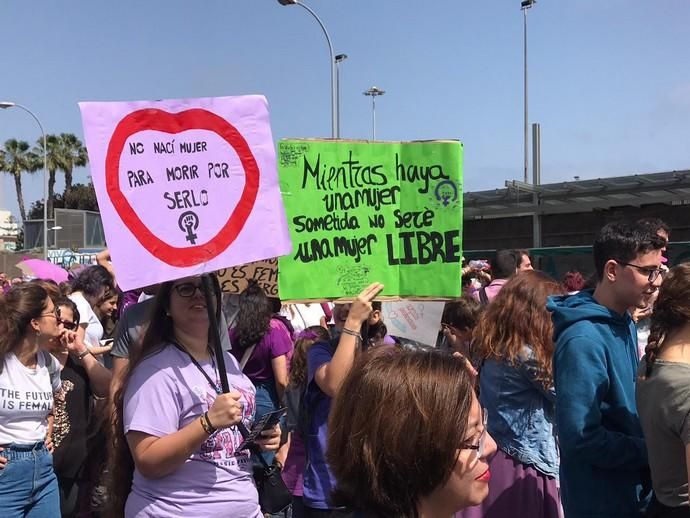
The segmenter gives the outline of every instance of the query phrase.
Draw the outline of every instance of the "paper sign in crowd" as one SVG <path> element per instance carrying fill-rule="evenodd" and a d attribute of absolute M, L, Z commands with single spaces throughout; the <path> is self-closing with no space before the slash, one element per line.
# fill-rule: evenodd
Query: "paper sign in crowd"
<path fill-rule="evenodd" d="M 462 219 L 462 144 L 457 141 L 439 141 L 396 143 L 374 143 L 350 141 L 286 140 L 279 144 L 279 174 L 293 247 L 292 254 L 279 258 L 279 293 L 283 300 L 323 299 L 355 296 L 371 282 L 379 281 L 385 285 L 385 295 L 403 297 L 457 297 L 461 295 Z"/>
<path fill-rule="evenodd" d="M 254 280 L 264 291 L 270 297 L 278 297 L 278 261 L 276 257 L 272 259 L 246 264 L 224 269 L 218 271 L 218 275 L 222 291 L 234 294 L 238 294 L 245 290 L 250 280 Z"/>
<path fill-rule="evenodd" d="M 435 345 L 441 324 L 445 302 L 427 301 L 409 301 L 383 302 L 382 308 L 383 319 L 387 327 L 388 334 L 413 340 L 426 345 Z"/>
<path fill-rule="evenodd" d="M 124 290 L 279 256 L 290 252 L 291 246 L 277 178 L 275 153 L 266 100 L 262 95 L 178 100 L 123 102 L 85 102 L 80 105 L 92 176 L 108 244 L 120 287 Z"/>

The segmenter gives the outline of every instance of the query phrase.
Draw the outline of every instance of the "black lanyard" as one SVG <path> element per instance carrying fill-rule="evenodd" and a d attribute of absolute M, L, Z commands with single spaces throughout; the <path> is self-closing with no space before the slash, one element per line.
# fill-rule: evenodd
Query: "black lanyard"
<path fill-rule="evenodd" d="M 194 357 L 183 347 L 176 342 L 172 342 L 173 345 L 181 351 L 187 354 L 192 362 L 203 375 L 207 380 L 210 386 L 216 393 L 218 395 L 222 394 L 222 390 L 218 382 L 214 382 L 208 374 L 202 367 Z M 215 373 L 219 375 L 214 359 L 213 353 L 209 351 L 212 363 L 212 367 Z"/>

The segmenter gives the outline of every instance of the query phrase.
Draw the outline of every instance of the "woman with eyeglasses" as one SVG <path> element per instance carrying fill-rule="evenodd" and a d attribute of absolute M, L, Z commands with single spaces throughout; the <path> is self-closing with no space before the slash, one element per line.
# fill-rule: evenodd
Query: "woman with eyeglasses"
<path fill-rule="evenodd" d="M 554 350 L 552 322 L 546 304 L 548 296 L 565 294 L 565 290 L 557 281 L 538 271 L 525 271 L 511 278 L 486 308 L 473 332 L 473 356 L 481 362 L 479 372 L 480 402 L 487 411 L 488 430 L 498 445 L 498 451 L 490 462 L 492 477 L 489 487 L 489 497 L 479 506 L 465 510 L 459 515 L 463 518 L 504 518 L 508 516 L 538 518 L 558 518 L 560 511 L 560 497 L 557 482 L 559 474 L 559 458 L 555 428 L 555 391 L 553 381 L 552 355 Z"/>
<path fill-rule="evenodd" d="M 62 332 L 57 321 L 56 309 L 46 290 L 38 284 L 27 283 L 12 287 L 0 300 L 0 513 L 3 517 L 16 518 L 27 516 L 34 518 L 51 518 L 59 515 L 60 507 L 57 481 L 53 468 L 52 457 L 46 444 L 48 418 L 52 414 L 54 397 L 60 397 L 61 388 L 58 361 L 42 349 L 59 338 Z"/>
<path fill-rule="evenodd" d="M 111 372 L 100 364 L 76 333 L 79 323 L 79 314 L 75 303 L 66 296 L 54 300 L 58 316 L 57 321 L 62 340 L 52 340 L 47 349 L 63 365 L 60 374 L 63 396 L 55 401 L 52 441 L 55 449 L 53 453 L 54 466 L 59 486 L 62 518 L 68 518 L 76 516 L 81 506 L 90 499 L 91 480 L 86 471 L 87 461 L 92 455 L 93 444 L 88 441 L 93 433 L 91 425 L 94 409 L 92 396 L 103 397 L 108 396 L 111 379 Z"/>
<path fill-rule="evenodd" d="M 358 357 L 333 402 L 329 423 L 327 458 L 336 480 L 336 486 L 330 497 L 334 505 L 342 506 L 359 518 L 385 518 L 450 517 L 461 509 L 481 503 L 488 495 L 490 477 L 488 459 L 496 450 L 496 445 L 488 433 L 481 409 L 473 389 L 473 377 L 463 360 L 434 350 L 404 350 L 397 348 L 374 348 Z"/>
<path fill-rule="evenodd" d="M 138 518 L 184 516 L 262 518 L 248 450 L 236 450 L 243 439 L 237 425 L 241 423 L 250 429 L 255 415 L 255 390 L 249 379 L 243 375 L 234 356 L 224 352 L 225 369 L 231 391 L 222 394 L 221 376 L 211 337 L 207 306 L 199 277 L 188 277 L 162 284 L 156 297 L 147 329 L 138 356 L 131 359 L 129 371 L 115 397 L 114 434 L 110 462 L 108 514 L 115 517 Z M 257 441 L 263 450 L 277 451 L 280 441 L 280 431 L 277 426 Z M 220 316 L 220 286 L 214 276 L 213 311 Z"/>

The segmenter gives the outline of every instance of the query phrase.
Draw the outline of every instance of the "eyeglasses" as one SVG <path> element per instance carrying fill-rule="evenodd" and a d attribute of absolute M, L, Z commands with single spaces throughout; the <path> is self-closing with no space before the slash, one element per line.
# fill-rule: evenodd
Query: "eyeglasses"
<path fill-rule="evenodd" d="M 633 267 L 642 273 L 648 275 L 648 283 L 654 283 L 661 275 L 662 279 L 666 274 L 666 270 L 662 268 L 646 267 L 641 266 L 616 260 L 617 263 L 621 265 Z"/>
<path fill-rule="evenodd" d="M 56 318 L 56 320 L 59 319 L 57 309 L 52 312 L 41 313 L 39 316 L 39 317 L 43 317 L 48 316 Z"/>
<path fill-rule="evenodd" d="M 197 290 L 198 290 L 200 294 L 203 294 L 203 290 L 202 286 L 198 284 L 188 283 L 185 283 L 174 286 L 175 290 L 180 297 L 186 298 L 190 298 L 194 296 Z"/>
<path fill-rule="evenodd" d="M 70 331 L 73 331 L 77 329 L 79 325 L 78 323 L 66 320 L 64 320 L 58 317 L 57 319 L 57 323 L 63 325 L 64 328 Z"/>
<path fill-rule="evenodd" d="M 460 449 L 464 449 L 475 450 L 477 453 L 477 458 L 481 458 L 484 453 L 487 434 L 488 413 L 486 409 L 482 408 L 481 410 L 482 416 L 482 421 L 483 427 L 477 444 L 462 444 Z"/>

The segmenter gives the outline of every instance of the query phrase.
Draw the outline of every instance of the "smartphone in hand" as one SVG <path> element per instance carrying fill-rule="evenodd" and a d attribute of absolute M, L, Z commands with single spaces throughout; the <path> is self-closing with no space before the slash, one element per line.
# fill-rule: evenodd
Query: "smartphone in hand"
<path fill-rule="evenodd" d="M 286 415 L 287 408 L 285 407 L 275 411 L 265 414 L 259 419 L 255 421 L 249 433 L 235 451 L 239 451 L 250 448 L 256 445 L 256 439 L 260 437 L 261 433 L 272 428 L 279 423 L 282 417 Z"/>

